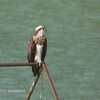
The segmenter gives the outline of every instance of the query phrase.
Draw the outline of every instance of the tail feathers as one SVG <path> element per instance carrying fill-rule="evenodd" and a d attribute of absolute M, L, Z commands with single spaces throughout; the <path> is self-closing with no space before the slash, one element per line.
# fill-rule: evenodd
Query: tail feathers
<path fill-rule="evenodd" d="M 34 77 L 36 76 L 39 71 L 39 66 L 32 66 L 32 70 Z"/>

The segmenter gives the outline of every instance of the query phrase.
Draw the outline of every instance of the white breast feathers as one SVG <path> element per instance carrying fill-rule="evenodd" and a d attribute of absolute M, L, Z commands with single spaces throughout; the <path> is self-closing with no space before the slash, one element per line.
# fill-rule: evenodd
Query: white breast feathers
<path fill-rule="evenodd" d="M 36 50 L 35 61 L 39 63 L 39 65 L 42 61 L 41 62 L 42 55 L 43 45 L 37 44 L 36 45 Z"/>

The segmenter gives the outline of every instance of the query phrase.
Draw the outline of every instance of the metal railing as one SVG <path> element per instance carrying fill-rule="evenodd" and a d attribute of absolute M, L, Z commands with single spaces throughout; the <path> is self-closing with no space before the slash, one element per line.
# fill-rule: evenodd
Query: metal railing
<path fill-rule="evenodd" d="M 34 79 L 34 80 L 30 89 L 26 97 L 26 100 L 29 100 L 37 83 L 42 71 L 43 69 L 44 71 L 46 76 L 50 87 L 53 95 L 54 96 L 54 100 L 59 100 L 59 98 L 58 97 L 55 89 L 52 81 L 49 73 L 45 63 L 43 62 L 39 70 L 39 72 Z M 29 66 L 36 65 L 39 63 L 0 63 L 0 67 L 12 67 L 25 66 Z"/>

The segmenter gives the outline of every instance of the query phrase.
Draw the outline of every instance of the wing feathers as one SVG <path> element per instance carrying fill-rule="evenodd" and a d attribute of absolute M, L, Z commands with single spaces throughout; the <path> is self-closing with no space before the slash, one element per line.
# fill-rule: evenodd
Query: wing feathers
<path fill-rule="evenodd" d="M 33 41 L 33 37 L 32 37 L 29 42 L 28 47 L 28 52 L 27 56 L 28 62 L 34 62 L 34 60 L 36 52 L 36 45 L 34 39 Z"/>

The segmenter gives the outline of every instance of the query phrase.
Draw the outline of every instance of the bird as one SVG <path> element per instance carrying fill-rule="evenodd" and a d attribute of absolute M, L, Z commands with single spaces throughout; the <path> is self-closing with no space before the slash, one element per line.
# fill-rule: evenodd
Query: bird
<path fill-rule="evenodd" d="M 39 68 L 41 66 L 42 62 L 44 62 L 47 50 L 47 39 L 45 35 L 46 31 L 47 33 L 47 28 L 42 25 L 40 25 L 35 28 L 35 32 L 30 39 L 28 43 L 28 51 L 27 56 L 28 62 L 37 62 L 40 64 L 38 65 L 39 67 L 38 67 L 34 65 L 32 66 L 32 70 L 34 77 L 36 76 L 39 71 Z"/>

